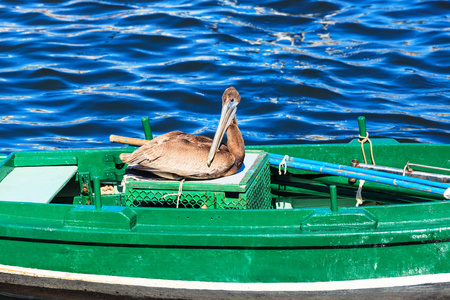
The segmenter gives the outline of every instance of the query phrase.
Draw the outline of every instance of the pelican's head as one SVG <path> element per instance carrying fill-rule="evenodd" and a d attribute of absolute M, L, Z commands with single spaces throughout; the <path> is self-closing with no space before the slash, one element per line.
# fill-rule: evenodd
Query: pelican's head
<path fill-rule="evenodd" d="M 226 131 L 235 118 L 236 114 L 237 106 L 240 103 L 241 99 L 240 95 L 237 90 L 233 87 L 228 87 L 224 92 L 222 98 L 222 108 L 220 120 L 209 152 L 207 164 L 210 166 L 220 145 L 221 142 Z"/>

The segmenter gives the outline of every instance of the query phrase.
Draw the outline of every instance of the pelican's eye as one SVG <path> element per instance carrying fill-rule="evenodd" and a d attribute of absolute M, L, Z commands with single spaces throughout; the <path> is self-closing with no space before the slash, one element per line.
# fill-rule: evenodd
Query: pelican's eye
<path fill-rule="evenodd" d="M 233 97 L 230 102 L 233 103 L 235 100 Z"/>

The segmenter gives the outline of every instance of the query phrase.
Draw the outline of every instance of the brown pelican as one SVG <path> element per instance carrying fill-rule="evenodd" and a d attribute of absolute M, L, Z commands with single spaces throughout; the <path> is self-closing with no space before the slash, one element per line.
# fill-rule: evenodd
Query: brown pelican
<path fill-rule="evenodd" d="M 124 153 L 120 155 L 122 161 L 130 165 L 140 165 L 162 177 L 172 179 L 182 179 L 186 178 L 201 179 L 208 179 L 226 176 L 234 174 L 239 170 L 243 162 L 245 154 L 244 141 L 237 124 L 236 115 L 237 106 L 241 99 L 239 94 L 234 87 L 228 87 L 224 92 L 222 98 L 222 108 L 220 120 L 213 140 L 207 137 L 194 135 L 176 131 L 167 133 L 147 142 L 132 153 Z M 221 144 L 225 131 L 227 134 L 227 145 Z"/>

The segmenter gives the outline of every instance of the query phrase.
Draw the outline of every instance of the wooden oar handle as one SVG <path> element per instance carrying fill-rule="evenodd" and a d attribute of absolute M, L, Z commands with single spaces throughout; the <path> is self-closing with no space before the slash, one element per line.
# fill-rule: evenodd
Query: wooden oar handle
<path fill-rule="evenodd" d="M 110 135 L 110 142 L 126 144 L 137 146 L 141 146 L 145 144 L 149 140 L 134 138 L 126 137 L 114 135 Z"/>

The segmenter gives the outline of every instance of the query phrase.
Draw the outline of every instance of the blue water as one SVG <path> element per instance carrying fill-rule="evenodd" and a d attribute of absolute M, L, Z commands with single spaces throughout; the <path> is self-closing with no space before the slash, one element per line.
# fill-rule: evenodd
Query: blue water
<path fill-rule="evenodd" d="M 222 92 L 228 86 L 235 86 L 241 94 L 242 101 L 238 109 L 238 122 L 247 144 L 347 142 L 358 134 L 357 116 L 366 115 L 370 137 L 392 137 L 411 142 L 450 144 L 450 1 L 307 1 L 291 0 L 269 1 L 61 1 L 10 1 L 0 3 L 0 151 L 18 150 L 110 147 L 109 134 L 143 137 L 140 117 L 149 115 L 154 135 L 176 130 L 212 136 L 219 117 Z"/>

